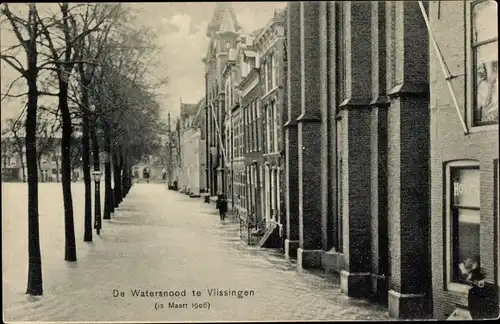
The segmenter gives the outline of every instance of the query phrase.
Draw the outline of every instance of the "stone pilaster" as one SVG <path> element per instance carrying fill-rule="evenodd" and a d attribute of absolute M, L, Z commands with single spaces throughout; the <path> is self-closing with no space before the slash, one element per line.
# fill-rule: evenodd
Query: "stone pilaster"
<path fill-rule="evenodd" d="M 335 21 L 334 3 L 320 2 L 320 30 L 319 34 L 320 42 L 320 88 L 321 130 L 321 187 L 322 243 L 322 249 L 328 251 L 332 246 L 333 231 L 332 210 L 335 205 L 335 201 L 332 202 L 330 193 L 336 190 L 330 190 L 332 187 L 332 173 L 335 174 L 335 168 L 331 169 L 331 159 L 335 160 L 335 149 L 329 150 L 331 143 L 335 143 L 335 136 L 331 137 L 330 128 L 335 126 L 335 122 L 332 123 L 330 117 L 335 114 L 335 96 L 331 96 L 329 91 L 331 86 L 335 90 L 335 79 L 336 73 L 328 68 L 331 63 L 335 64 L 335 60 L 330 59 L 335 57 L 335 43 L 330 41 L 335 39 L 335 29 L 330 27 L 330 23 Z M 332 6 L 333 12 L 329 12 Z"/>
<path fill-rule="evenodd" d="M 386 304 L 387 300 L 389 267 L 387 201 L 387 109 L 390 103 L 386 94 L 386 34 L 385 7 L 383 2 L 371 2 L 371 23 L 372 53 L 372 82 L 371 121 L 371 215 L 372 240 L 371 244 L 372 258 L 372 294 L 380 301 Z"/>
<path fill-rule="evenodd" d="M 302 61 L 301 72 L 302 77 L 301 84 L 302 97 L 301 114 L 297 119 L 298 127 L 299 190 L 299 247 L 297 255 L 299 269 L 317 267 L 321 266 L 321 227 L 322 223 L 321 212 L 321 199 L 317 199 L 322 196 L 321 175 L 317 168 L 321 166 L 321 147 L 318 143 L 318 135 L 321 131 L 320 86 L 320 80 L 318 76 L 320 72 L 320 41 L 318 36 L 320 29 L 320 2 L 316 1 L 300 2 L 301 10 L 300 22 L 301 26 L 301 57 Z"/>
<path fill-rule="evenodd" d="M 429 112 L 428 89 L 428 35 L 423 19 L 415 20 L 417 16 L 421 15 L 418 2 L 395 2 L 395 61 L 395 85 L 390 92 L 391 105 L 388 111 L 388 136 L 389 140 L 387 153 L 388 169 L 388 207 L 391 268 L 390 288 L 388 301 L 389 313 L 392 317 L 405 318 L 427 317 L 429 313 L 429 297 L 431 284 L 429 246 Z"/>
<path fill-rule="evenodd" d="M 298 135 L 296 118 L 300 115 L 301 107 L 301 74 L 297 72 L 300 71 L 302 63 L 300 53 L 300 2 L 289 2 L 287 16 L 287 86 L 287 121 L 284 126 L 285 130 L 285 163 L 286 193 L 285 197 L 286 205 L 286 223 L 285 256 L 288 258 L 296 258 L 297 252 L 299 241 L 298 174 Z"/>
<path fill-rule="evenodd" d="M 343 248 L 345 260 L 345 270 L 341 270 L 341 289 L 347 296 L 366 296 L 370 294 L 371 288 L 371 215 L 370 206 L 371 196 L 371 171 L 369 165 L 371 152 L 370 148 L 371 134 L 370 120 L 371 80 L 372 63 L 371 56 L 371 31 L 370 2 L 356 2 L 343 2 L 345 29 L 346 94 L 348 98 L 341 105 L 342 110 L 343 139 L 343 168 L 342 172 L 343 192 Z"/>

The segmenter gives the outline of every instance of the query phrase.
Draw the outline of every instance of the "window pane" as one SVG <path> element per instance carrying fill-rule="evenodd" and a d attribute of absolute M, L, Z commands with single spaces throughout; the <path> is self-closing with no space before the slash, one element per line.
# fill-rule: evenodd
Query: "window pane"
<path fill-rule="evenodd" d="M 480 208 L 480 173 L 479 169 L 461 169 L 455 168 L 451 170 L 452 191 L 453 203 L 455 205 Z"/>
<path fill-rule="evenodd" d="M 455 215 L 454 220 L 455 224 L 454 229 L 453 259 L 454 281 L 464 281 L 478 279 L 475 276 L 479 270 L 480 264 L 479 254 L 480 254 L 480 210 L 458 209 L 453 211 Z"/>
<path fill-rule="evenodd" d="M 480 46 L 475 49 L 475 72 L 476 78 L 475 91 L 474 120 L 475 124 L 488 123 L 493 123 L 498 121 L 498 61 L 497 42 L 493 42 L 488 44 Z"/>
<path fill-rule="evenodd" d="M 497 26 L 497 5 L 496 1 L 486 1 L 475 4 L 472 9 L 473 25 L 473 42 L 475 43 L 484 41 L 498 37 Z"/>

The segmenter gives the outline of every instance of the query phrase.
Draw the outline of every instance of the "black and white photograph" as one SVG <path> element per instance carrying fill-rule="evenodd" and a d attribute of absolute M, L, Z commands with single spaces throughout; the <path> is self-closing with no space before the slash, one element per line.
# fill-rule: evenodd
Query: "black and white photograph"
<path fill-rule="evenodd" d="M 82 2 L 78 3 L 39 2 L 35 3 L 7 2 L 0 4 L 2 313 L 4 323 L 147 323 L 343 321 L 460 320 L 499 319 L 500 306 L 500 197 L 498 78 L 498 8 L 494 0 L 395 1 Z"/>

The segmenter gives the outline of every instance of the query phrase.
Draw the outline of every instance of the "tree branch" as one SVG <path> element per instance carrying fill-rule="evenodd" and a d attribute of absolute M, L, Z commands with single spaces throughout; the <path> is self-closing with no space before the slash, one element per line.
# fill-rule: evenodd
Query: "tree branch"
<path fill-rule="evenodd" d="M 19 76 L 10 84 L 8 89 L 7 90 L 6 94 L 2 97 L 0 101 L 3 101 L 6 97 L 7 93 L 8 95 L 10 91 L 16 82 L 20 79 L 24 77 L 25 76 L 21 75 Z"/>
<path fill-rule="evenodd" d="M 19 42 L 24 48 L 26 52 L 28 52 L 28 48 L 26 42 L 22 36 L 17 26 L 14 21 L 16 20 L 20 20 L 20 18 L 13 16 L 7 4 L 4 4 L 4 9 L 3 11 L 7 17 Z"/>
<path fill-rule="evenodd" d="M 4 55 L 0 54 L 0 59 L 4 60 L 4 61 L 19 73 L 24 77 L 26 78 L 27 76 L 27 72 L 19 61 L 18 59 L 13 56 L 9 55 Z M 14 64 L 17 63 L 18 65 Z"/>

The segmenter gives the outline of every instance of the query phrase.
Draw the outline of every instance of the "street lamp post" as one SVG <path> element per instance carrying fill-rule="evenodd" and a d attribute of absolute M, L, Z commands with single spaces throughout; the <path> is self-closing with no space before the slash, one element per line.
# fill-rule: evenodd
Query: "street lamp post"
<path fill-rule="evenodd" d="M 97 235 L 100 235 L 100 231 L 102 227 L 101 218 L 101 207 L 100 182 L 102 173 L 100 170 L 100 161 L 98 153 L 97 133 L 96 135 L 97 129 L 95 119 L 94 120 L 91 130 L 93 150 L 93 167 L 94 171 L 92 173 L 95 185 L 94 209 L 94 228 L 96 231 Z M 89 108 L 93 114 L 95 110 L 95 105 L 91 104 Z"/>
<path fill-rule="evenodd" d="M 96 229 L 97 236 L 98 235 L 100 235 L 100 231 L 102 227 L 101 220 L 101 211 L 100 204 L 101 206 L 100 197 L 100 181 L 102 173 L 100 170 L 94 170 L 92 173 L 94 179 L 95 187 L 95 212 L 94 229 Z"/>

